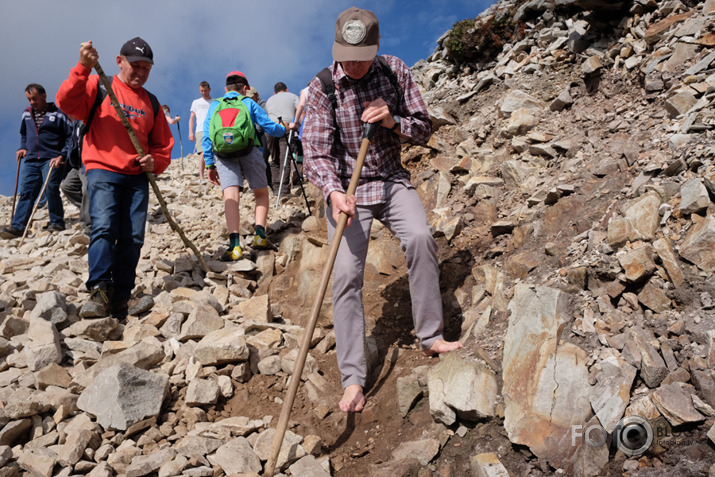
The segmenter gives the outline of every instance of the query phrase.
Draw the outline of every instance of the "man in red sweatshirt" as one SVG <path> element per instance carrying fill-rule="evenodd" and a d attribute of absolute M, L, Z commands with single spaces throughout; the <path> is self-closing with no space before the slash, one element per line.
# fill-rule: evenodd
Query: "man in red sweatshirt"
<path fill-rule="evenodd" d="M 86 285 L 91 294 L 80 310 L 80 318 L 103 318 L 109 314 L 122 319 L 127 315 L 127 304 L 134 286 L 137 265 L 144 240 L 149 194 L 148 173 L 160 174 L 168 167 L 174 142 L 166 119 L 155 97 L 143 88 L 153 65 L 153 52 L 145 41 L 137 36 L 123 45 L 116 60 L 120 72 L 112 79 L 112 88 L 146 155 L 139 157 L 107 94 L 100 87 L 99 76 L 90 74 L 98 60 L 98 54 L 91 41 L 81 44 L 79 63 L 70 70 L 69 78 L 62 83 L 56 98 L 60 108 L 89 125 L 85 136 L 82 158 L 86 168 L 89 199 L 89 209 L 92 225 L 88 254 L 89 276 Z"/>

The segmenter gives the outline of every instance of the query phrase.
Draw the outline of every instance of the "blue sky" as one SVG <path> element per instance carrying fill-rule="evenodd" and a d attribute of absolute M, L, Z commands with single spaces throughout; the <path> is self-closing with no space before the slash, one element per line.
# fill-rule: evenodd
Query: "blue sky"
<path fill-rule="evenodd" d="M 19 146 L 20 114 L 28 106 L 23 90 L 28 83 L 40 83 L 47 89 L 49 101 L 53 101 L 58 88 L 78 59 L 79 44 L 90 39 L 100 54 L 100 63 L 107 74 L 117 73 L 115 58 L 122 44 L 129 39 L 140 35 L 154 50 L 155 65 L 145 87 L 157 95 L 161 103 L 169 105 L 173 115 L 179 114 L 184 154 L 190 153 L 194 146 L 187 138 L 190 103 L 199 96 L 198 85 L 202 80 L 210 81 L 213 96 L 223 95 L 223 81 L 229 70 L 243 71 L 264 100 L 271 96 L 275 82 L 284 81 L 291 91 L 298 93 L 318 71 L 332 62 L 331 52 L 337 15 L 351 6 L 372 10 L 380 20 L 381 40 L 380 53 L 399 55 L 409 66 L 433 53 L 438 38 L 460 20 L 475 17 L 495 1 L 489 0 L 370 0 L 359 2 L 344 0 L 311 0 L 303 2 L 284 0 L 265 0 L 261 2 L 229 1 L 124 0 L 120 2 L 112 0 L 35 0 L 31 2 L 5 2 L 0 20 L 0 44 L 4 45 L 0 57 L 5 66 L 0 73 L 0 144 L 3 152 L 0 161 L 0 195 L 10 196 L 13 192 L 16 168 L 15 152 Z M 171 157 L 180 158 L 181 150 L 177 126 L 172 127 L 176 143 Z"/>

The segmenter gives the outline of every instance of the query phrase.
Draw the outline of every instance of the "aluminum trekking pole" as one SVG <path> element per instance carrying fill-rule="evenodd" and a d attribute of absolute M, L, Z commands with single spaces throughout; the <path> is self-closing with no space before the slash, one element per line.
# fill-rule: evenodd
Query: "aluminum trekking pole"
<path fill-rule="evenodd" d="M 172 229 L 178 233 L 185 245 L 193 251 L 197 259 L 203 270 L 207 273 L 210 271 L 206 262 L 201 254 L 194 244 L 188 239 L 182 229 L 176 223 L 173 219 L 164 200 L 160 190 L 151 172 L 145 170 L 145 174 L 160 205 L 164 216 Z M 127 132 L 133 144 L 138 155 L 142 157 L 146 154 L 138 139 L 134 130 L 128 120 L 115 95 L 110 82 L 98 61 L 95 65 L 95 67 L 100 79 L 104 85 L 111 102 L 119 118 Z"/>
<path fill-rule="evenodd" d="M 291 154 L 291 158 L 294 169 L 298 178 L 299 186 L 305 201 L 309 216 L 312 215 L 311 209 L 309 203 L 304 187 L 302 175 L 298 169 L 297 162 L 292 153 Z M 291 144 L 289 143 L 288 147 L 290 148 Z"/>
<path fill-rule="evenodd" d="M 328 258 L 324 268 L 316 298 L 311 312 L 311 316 L 304 332 L 301 345 L 290 380 L 288 391 L 284 400 L 280 417 L 273 440 L 270 456 L 266 465 L 264 475 L 273 476 L 287 426 L 290 414 L 301 379 L 302 372 L 325 294 L 332 271 L 344 230 L 347 225 L 348 216 L 341 211 L 330 246 Z M 378 126 L 373 123 L 366 123 L 358 156 L 347 191 L 345 196 L 351 196 L 355 194 L 361 171 L 373 132 Z"/>
<path fill-rule="evenodd" d="M 278 209 L 281 193 L 283 182 L 285 175 L 286 164 L 290 167 L 288 163 L 288 154 L 290 153 L 290 149 L 289 145 L 292 137 L 293 130 L 290 130 L 288 138 L 288 145 L 286 148 L 286 154 L 282 165 L 280 181 L 278 193 L 276 200 L 275 209 Z"/>
<path fill-rule="evenodd" d="M 27 223 L 24 229 L 23 234 L 17 248 L 21 247 L 28 232 L 31 227 L 33 217 L 44 194 L 50 178 L 54 169 L 50 165 L 47 176 L 45 180 L 42 188 L 40 194 L 39 194 Z"/>
<path fill-rule="evenodd" d="M 13 197 L 11 216 L 10 222 L 11 224 L 13 222 L 16 203 L 18 184 L 19 180 L 19 176 L 21 165 L 21 160 L 17 160 L 17 166 L 15 183 Z"/>
<path fill-rule="evenodd" d="M 180 140 L 180 151 L 181 157 L 180 161 L 182 172 L 184 169 L 184 161 L 183 146 L 183 142 L 181 134 L 180 123 L 181 122 L 177 122 L 176 125 L 177 125 L 178 133 Z"/>

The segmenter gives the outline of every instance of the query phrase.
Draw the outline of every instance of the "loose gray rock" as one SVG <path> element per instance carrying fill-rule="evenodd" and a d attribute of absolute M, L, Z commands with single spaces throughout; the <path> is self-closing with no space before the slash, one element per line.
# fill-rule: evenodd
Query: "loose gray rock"
<path fill-rule="evenodd" d="M 152 416 L 157 416 L 168 391 L 168 376 L 162 373 L 146 371 L 125 363 L 121 363 L 102 371 L 80 395 L 77 405 L 80 409 L 96 416 L 99 423 L 106 429 L 112 429 L 125 430 L 130 426 Z"/>

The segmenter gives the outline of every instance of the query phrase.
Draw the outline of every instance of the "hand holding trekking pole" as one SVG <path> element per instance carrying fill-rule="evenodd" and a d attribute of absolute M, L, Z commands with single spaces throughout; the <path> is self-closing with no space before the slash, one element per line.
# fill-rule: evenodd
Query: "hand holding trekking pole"
<path fill-rule="evenodd" d="M 51 159 L 49 166 L 51 168 L 58 168 L 63 165 L 64 165 L 65 161 L 61 155 Z"/>
<path fill-rule="evenodd" d="M 92 40 L 87 42 L 81 43 L 80 53 L 80 57 L 79 62 L 85 67 L 90 70 L 94 68 L 98 61 L 98 53 L 96 49 L 92 46 Z"/>
<path fill-rule="evenodd" d="M 333 218 L 336 222 L 340 220 L 340 215 L 343 214 L 347 216 L 347 220 L 346 227 L 350 225 L 353 217 L 355 216 L 356 210 L 356 199 L 354 195 L 349 195 L 338 191 L 334 191 L 330 194 L 330 198 L 332 206 L 332 212 Z"/>
<path fill-rule="evenodd" d="M 341 211 L 330 246 L 327 261 L 325 265 L 318 290 L 309 321 L 303 334 L 303 338 L 290 380 L 289 387 L 283 405 L 272 444 L 271 452 L 265 468 L 264 476 L 273 476 L 287 426 L 290 414 L 301 379 L 303 369 L 330 277 L 344 230 L 348 222 L 347 212 Z M 354 199 L 354 196 L 372 135 L 377 127 L 375 123 L 365 123 L 363 136 L 358 156 L 345 197 Z"/>

